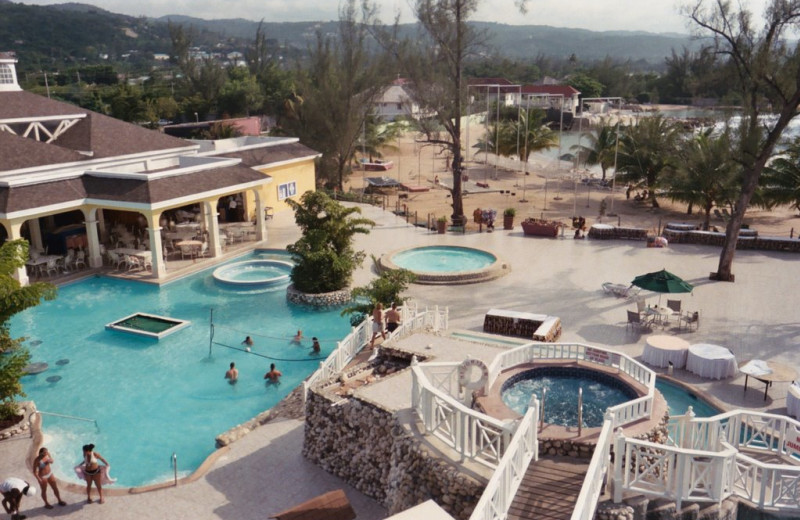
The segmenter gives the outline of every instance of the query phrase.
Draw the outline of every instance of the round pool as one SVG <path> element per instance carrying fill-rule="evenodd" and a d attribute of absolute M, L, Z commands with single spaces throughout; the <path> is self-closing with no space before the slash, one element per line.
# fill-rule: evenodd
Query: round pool
<path fill-rule="evenodd" d="M 426 246 L 399 250 L 383 256 L 380 260 L 381 267 L 385 269 L 406 269 L 416 274 L 418 283 L 439 284 L 474 283 L 499 277 L 508 272 L 509 267 L 494 254 L 480 249 L 455 246 Z"/>
<path fill-rule="evenodd" d="M 255 259 L 225 265 L 216 269 L 213 273 L 214 280 L 222 283 L 239 286 L 256 287 L 272 286 L 288 282 L 293 265 L 290 263 L 277 260 L 269 260 Z"/>
<path fill-rule="evenodd" d="M 629 401 L 638 397 L 637 393 L 622 381 L 610 375 L 595 371 L 576 367 L 540 367 L 517 374 L 505 381 L 501 389 L 502 400 L 505 405 L 521 415 L 527 410 L 532 395 L 536 395 L 541 402 L 543 389 L 547 389 L 544 422 L 565 427 L 576 427 L 578 423 L 578 389 L 583 388 L 583 427 L 598 427 L 602 425 L 605 411 L 609 407 Z"/>

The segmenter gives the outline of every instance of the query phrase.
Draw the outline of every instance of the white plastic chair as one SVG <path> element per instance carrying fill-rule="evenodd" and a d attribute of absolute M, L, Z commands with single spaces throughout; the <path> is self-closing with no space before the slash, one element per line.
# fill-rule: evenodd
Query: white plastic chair
<path fill-rule="evenodd" d="M 83 250 L 79 250 L 75 259 L 74 264 L 75 269 L 77 269 L 82 265 L 85 269 L 87 266 L 85 260 L 85 253 Z"/>

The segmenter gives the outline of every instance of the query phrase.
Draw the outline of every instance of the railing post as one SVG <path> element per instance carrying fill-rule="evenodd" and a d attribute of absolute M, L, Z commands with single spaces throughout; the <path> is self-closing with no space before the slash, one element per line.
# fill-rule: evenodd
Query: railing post
<path fill-rule="evenodd" d="M 680 419 L 682 432 L 679 446 L 688 449 L 692 449 L 694 445 L 694 435 L 695 437 L 694 427 L 692 421 L 694 419 L 695 415 L 691 406 L 689 406 L 685 415 Z"/>
<path fill-rule="evenodd" d="M 543 388 L 542 392 L 541 409 L 541 414 L 539 423 L 539 427 L 540 431 L 543 429 L 546 406 L 546 398 L 547 388 Z"/>
<path fill-rule="evenodd" d="M 582 433 L 582 418 L 583 396 L 583 392 L 582 387 L 579 387 L 578 398 L 578 436 L 580 437 Z"/>
<path fill-rule="evenodd" d="M 614 503 L 620 503 L 622 500 L 624 482 L 623 478 L 624 472 L 628 470 L 624 467 L 627 463 L 625 455 L 625 438 L 622 427 L 618 427 L 615 431 L 614 436 L 614 465 L 613 488 L 613 499 Z"/>
<path fill-rule="evenodd" d="M 531 448 L 533 453 L 532 459 L 537 461 L 539 457 L 538 440 L 538 434 L 536 425 L 538 421 L 538 417 L 540 410 L 540 404 L 538 399 L 535 394 L 533 394 L 530 401 L 529 407 L 533 408 L 534 412 L 531 418 L 532 424 L 528 425 L 532 439 L 532 444 Z"/>

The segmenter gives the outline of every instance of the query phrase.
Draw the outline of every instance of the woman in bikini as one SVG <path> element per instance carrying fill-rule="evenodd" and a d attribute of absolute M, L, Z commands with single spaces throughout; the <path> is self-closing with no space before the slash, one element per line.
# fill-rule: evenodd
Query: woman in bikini
<path fill-rule="evenodd" d="M 99 503 L 103 505 L 104 501 L 102 490 L 102 472 L 103 468 L 98 461 L 101 461 L 106 467 L 110 464 L 98 453 L 94 452 L 94 444 L 88 444 L 83 446 L 83 453 L 84 459 L 83 466 L 83 470 L 87 484 L 87 503 L 92 503 L 91 492 L 91 486 L 93 482 L 99 493 Z"/>
<path fill-rule="evenodd" d="M 51 465 L 53 460 L 46 447 L 42 447 L 39 451 L 37 457 L 34 461 L 33 470 L 34 475 L 40 484 L 42 491 L 42 496 L 46 509 L 51 509 L 54 507 L 48 502 L 47 493 L 48 484 L 51 487 L 60 506 L 65 506 L 66 502 L 61 499 L 56 479 L 52 471 Z"/>

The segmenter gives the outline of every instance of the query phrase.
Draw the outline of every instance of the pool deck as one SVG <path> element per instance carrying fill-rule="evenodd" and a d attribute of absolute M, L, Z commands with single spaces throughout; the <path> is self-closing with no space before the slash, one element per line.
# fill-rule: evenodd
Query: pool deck
<path fill-rule="evenodd" d="M 665 268 L 695 285 L 694 293 L 677 295 L 686 310 L 700 310 L 700 326 L 696 332 L 656 328 L 651 334 L 675 334 L 692 343 L 715 343 L 730 348 L 739 360 L 756 358 L 777 361 L 800 369 L 800 325 L 796 316 L 800 303 L 800 257 L 789 253 L 738 251 L 734 263 L 735 283 L 709 282 L 708 273 L 717 269 L 719 248 L 678 244 L 665 249 L 646 248 L 644 242 L 580 240 L 525 237 L 518 225 L 511 231 L 438 235 L 406 224 L 402 219 L 373 207 L 364 207 L 364 215 L 379 223 L 370 235 L 356 236 L 356 248 L 378 257 L 389 251 L 417 245 L 458 245 L 482 248 L 498 253 L 512 266 L 508 276 L 480 284 L 449 286 L 412 286 L 407 293 L 421 305 L 437 305 L 450 307 L 450 330 L 481 331 L 485 312 L 492 308 L 544 313 L 560 317 L 563 325 L 562 342 L 579 342 L 617 350 L 640 358 L 647 335 L 626 331 L 626 309 L 633 309 L 633 302 L 603 294 L 602 282 L 627 283 L 637 275 Z M 279 419 L 257 429 L 216 460 L 207 474 L 191 484 L 137 495 L 109 496 L 105 505 L 85 505 L 83 495 L 64 491 L 68 506 L 45 511 L 39 497 L 23 499 L 22 511 L 30 516 L 84 519 L 129 518 L 263 519 L 276 512 L 333 489 L 344 488 L 360 519 L 380 519 L 388 515 L 383 507 L 302 458 L 303 422 Z M 762 385 L 755 383 L 744 393 L 744 376 L 713 382 L 678 369 L 673 376 L 709 394 L 728 407 L 754 408 L 784 414 L 787 384 L 774 384 L 764 402 Z M 0 478 L 15 476 L 34 481 L 24 461 L 31 442 L 27 437 L 0 441 Z M 283 248 L 298 237 L 291 212 L 283 212 L 268 222 L 269 235 L 268 248 Z M 411 397 L 375 386 L 361 390 L 398 408 L 406 407 Z M 364 285 L 374 276 L 369 259 L 354 276 L 354 285 Z M 482 349 L 474 355 L 481 358 L 508 345 Z M 425 350 L 430 341 L 420 337 L 415 348 Z M 642 291 L 648 302 L 658 301 L 658 295 Z M 395 391 L 403 382 L 401 374 L 396 379 Z M 57 465 L 74 463 L 57 460 Z"/>

